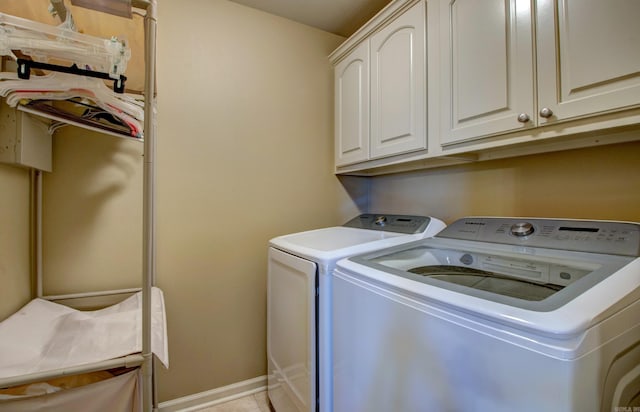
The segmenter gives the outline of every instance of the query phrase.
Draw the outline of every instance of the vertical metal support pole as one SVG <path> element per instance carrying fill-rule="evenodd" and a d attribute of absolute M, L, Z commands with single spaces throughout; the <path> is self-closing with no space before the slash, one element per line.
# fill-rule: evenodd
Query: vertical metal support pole
<path fill-rule="evenodd" d="M 30 169 L 29 177 L 30 179 L 29 202 L 29 246 L 30 268 L 30 294 L 31 298 L 40 297 L 38 292 L 39 288 L 39 278 L 38 274 L 39 270 L 38 257 L 38 236 L 37 223 L 38 219 L 37 215 L 38 205 L 37 207 L 38 198 L 37 193 L 38 179 L 37 175 L 39 171 L 35 169 Z"/>
<path fill-rule="evenodd" d="M 41 298 L 43 295 L 43 232 L 42 228 L 43 202 L 43 172 L 39 170 L 34 170 L 34 178 L 35 188 L 33 194 L 35 198 L 35 262 L 36 286 L 36 297 Z"/>
<path fill-rule="evenodd" d="M 156 34 L 156 1 L 152 0 L 147 8 L 144 21 L 145 41 L 145 84 L 144 89 L 145 105 L 144 128 L 144 147 L 143 216 L 143 275 L 142 290 L 143 308 L 142 319 L 143 325 L 142 348 L 144 362 L 142 367 L 143 391 L 143 411 L 151 411 L 157 409 L 157 404 L 154 389 L 153 356 L 151 349 L 151 288 L 155 283 L 156 258 L 155 225 L 156 218 L 155 201 L 155 128 L 156 95 L 155 86 Z"/>

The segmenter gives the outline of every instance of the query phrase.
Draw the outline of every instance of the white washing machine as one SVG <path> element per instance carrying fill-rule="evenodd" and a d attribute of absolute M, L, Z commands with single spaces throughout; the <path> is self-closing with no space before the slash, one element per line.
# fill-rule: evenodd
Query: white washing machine
<path fill-rule="evenodd" d="M 463 218 L 446 227 L 436 237 L 341 260 L 333 273 L 333 388 L 334 412 L 428 412 L 541 412 L 623 412 L 640 410 L 640 225 L 636 223 L 543 219 L 490 218 Z"/>
<path fill-rule="evenodd" d="M 268 267 L 267 355 L 268 365 L 268 397 L 277 412 L 300 411 L 331 411 L 331 352 L 330 348 L 331 292 L 330 274 L 339 259 L 356 254 L 401 244 L 434 235 L 446 225 L 436 218 L 417 216 L 363 214 L 340 226 L 292 234 L 275 238 L 270 241 Z"/>

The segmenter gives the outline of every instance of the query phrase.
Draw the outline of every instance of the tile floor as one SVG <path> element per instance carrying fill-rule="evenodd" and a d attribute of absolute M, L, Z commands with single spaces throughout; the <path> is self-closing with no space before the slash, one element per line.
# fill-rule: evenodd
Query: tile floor
<path fill-rule="evenodd" d="M 255 394 L 246 396 L 235 400 L 197 410 L 199 412 L 270 412 L 267 394 L 267 392 L 263 391 Z"/>

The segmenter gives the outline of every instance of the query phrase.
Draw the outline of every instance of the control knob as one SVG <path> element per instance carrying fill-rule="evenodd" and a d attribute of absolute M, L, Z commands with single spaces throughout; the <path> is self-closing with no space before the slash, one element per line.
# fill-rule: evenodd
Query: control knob
<path fill-rule="evenodd" d="M 387 217 L 385 216 L 377 216 L 375 219 L 374 223 L 379 226 L 384 226 L 387 222 Z"/>
<path fill-rule="evenodd" d="M 512 225 L 510 229 L 511 234 L 517 237 L 524 237 L 529 235 L 533 233 L 535 230 L 532 224 L 527 222 L 520 222 L 522 223 L 517 223 Z"/>

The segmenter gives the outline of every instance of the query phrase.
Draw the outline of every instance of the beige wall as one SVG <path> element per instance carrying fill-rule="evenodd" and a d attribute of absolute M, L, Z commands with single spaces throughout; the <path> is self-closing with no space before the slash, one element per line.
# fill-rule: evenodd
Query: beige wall
<path fill-rule="evenodd" d="M 0 164 L 0 320 L 4 319 L 29 301 L 30 297 L 30 285 L 29 208 L 29 198 L 30 194 L 29 173 L 27 169 Z"/>
<path fill-rule="evenodd" d="M 520 157 L 373 178 L 370 187 L 370 211 L 429 214 L 440 218 L 449 223 L 460 217 L 471 215 L 504 216 L 557 217 L 640 221 L 640 142 Z"/>
<path fill-rule="evenodd" d="M 167 302 L 171 368 L 160 373 L 160 396 L 165 400 L 204 391 L 266 374 L 266 271 L 268 238 L 287 233 L 338 224 L 358 213 L 333 172 L 333 72 L 326 56 L 344 39 L 227 1 L 216 0 L 164 1 L 159 9 L 158 86 L 159 90 L 158 147 L 158 277 Z"/>
<path fill-rule="evenodd" d="M 56 294 L 135 287 L 140 285 L 142 238 L 142 143 L 92 132 L 73 127 L 66 127 L 57 131 L 53 141 L 53 173 L 45 173 L 43 188 L 44 195 L 43 224 L 44 294 Z"/>

